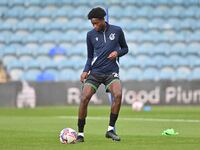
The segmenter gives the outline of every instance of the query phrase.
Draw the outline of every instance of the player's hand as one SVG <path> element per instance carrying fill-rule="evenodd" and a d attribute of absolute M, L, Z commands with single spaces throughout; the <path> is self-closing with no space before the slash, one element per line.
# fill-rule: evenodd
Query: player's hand
<path fill-rule="evenodd" d="M 84 80 L 88 77 L 88 72 L 84 72 L 81 74 L 80 80 L 83 84 Z"/>
<path fill-rule="evenodd" d="M 112 60 L 118 57 L 118 55 L 117 51 L 113 51 L 112 54 L 111 52 L 107 58 L 110 58 L 108 59 Z"/>

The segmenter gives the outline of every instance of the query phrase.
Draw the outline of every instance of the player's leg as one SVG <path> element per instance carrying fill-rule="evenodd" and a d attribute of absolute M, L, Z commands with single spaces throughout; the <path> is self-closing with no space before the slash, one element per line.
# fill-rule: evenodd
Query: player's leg
<path fill-rule="evenodd" d="M 87 110 L 88 104 L 92 96 L 95 92 L 94 88 L 91 85 L 85 84 L 82 91 L 81 97 L 81 101 L 79 107 L 78 122 L 78 133 L 77 142 L 83 142 L 84 140 L 84 128 L 86 120 L 87 112 Z"/>
<path fill-rule="evenodd" d="M 78 130 L 79 134 L 78 132 L 77 142 L 83 142 L 84 140 L 84 128 L 86 121 L 87 114 L 87 110 L 88 104 L 92 96 L 96 91 L 98 88 L 100 84 L 100 82 L 97 76 L 95 76 L 92 74 L 90 74 L 86 80 L 83 87 L 81 95 L 81 101 L 79 106 L 78 123 Z"/>
<path fill-rule="evenodd" d="M 108 87 L 108 89 L 111 93 L 114 99 L 111 107 L 110 119 L 109 124 L 108 131 L 106 133 L 106 137 L 108 138 L 112 138 L 113 140 L 120 141 L 120 137 L 116 134 L 114 130 L 115 124 L 118 118 L 119 110 L 120 112 L 121 103 L 122 93 L 122 89 L 120 81 L 115 79 Z"/>
<path fill-rule="evenodd" d="M 110 106 L 112 106 L 114 99 L 114 98 L 110 92 L 108 92 L 108 99 Z M 116 131 L 116 127 L 114 127 L 114 131 Z"/>
<path fill-rule="evenodd" d="M 114 99 L 111 107 L 111 112 L 115 114 L 118 114 L 120 110 L 121 105 L 122 93 L 122 89 L 120 80 L 115 80 L 108 88 L 111 93 L 112 94 Z"/>

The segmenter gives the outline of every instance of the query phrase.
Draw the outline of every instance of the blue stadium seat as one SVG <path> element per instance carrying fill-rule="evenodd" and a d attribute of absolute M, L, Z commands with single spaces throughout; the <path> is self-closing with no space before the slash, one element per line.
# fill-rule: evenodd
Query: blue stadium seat
<path fill-rule="evenodd" d="M 148 63 L 152 60 L 151 59 L 149 56 L 145 55 L 141 55 L 137 57 L 136 58 L 136 65 L 138 65 L 143 68 L 149 67 L 150 64 Z"/>
<path fill-rule="evenodd" d="M 123 16 L 123 13 L 119 13 L 119 12 L 123 12 L 123 8 L 119 6 L 111 6 L 113 7 L 109 8 L 109 14 L 112 18 L 114 16 L 119 18 Z"/>
<path fill-rule="evenodd" d="M 11 81 L 16 81 L 21 80 L 23 74 L 23 70 L 19 68 L 16 68 L 14 69 L 9 70 L 9 73 L 8 71 Z"/>
<path fill-rule="evenodd" d="M 4 62 L 2 63 L 7 66 L 8 65 L 13 62 L 17 61 L 18 59 L 16 56 L 12 55 L 3 56 L 3 54 L 0 55 L 2 55 L 2 59 L 0 59 Z"/>
<path fill-rule="evenodd" d="M 29 62 L 34 60 L 34 58 L 32 56 L 28 55 L 22 55 L 20 56 L 19 57 L 19 61 L 23 63 L 24 64 L 29 63 Z"/>
<path fill-rule="evenodd" d="M 17 60 L 13 61 L 7 64 L 7 68 L 9 71 L 14 69 L 18 69 L 23 70 L 24 66 L 23 67 L 23 63 Z"/>
<path fill-rule="evenodd" d="M 188 45 L 187 46 L 185 49 L 186 50 L 186 54 L 200 54 L 200 50 L 199 52 L 200 48 L 200 43 L 198 42 L 192 42 Z"/>
<path fill-rule="evenodd" d="M 200 61 L 199 56 L 195 55 L 189 55 L 185 58 L 187 59 L 190 66 L 190 67 L 195 68 L 200 66 Z"/>
<path fill-rule="evenodd" d="M 168 62 L 168 65 L 175 67 L 185 66 L 189 66 L 188 60 L 183 57 L 182 57 L 179 55 L 171 55 L 169 58 L 167 64 Z"/>
<path fill-rule="evenodd" d="M 180 5 L 176 6 L 176 5 L 171 8 L 173 9 L 169 9 L 169 11 L 167 13 L 171 18 L 176 17 L 181 17 L 179 16 L 184 17 L 183 14 L 184 16 L 185 8 Z"/>
<path fill-rule="evenodd" d="M 151 29 L 161 29 L 161 31 L 164 27 L 165 23 L 166 23 L 164 19 L 160 18 L 156 18 L 152 20 L 148 20 L 148 22 L 146 22 L 146 26 L 149 25 L 147 26 Z"/>
<path fill-rule="evenodd" d="M 146 68 L 143 73 L 141 77 L 142 80 L 158 80 L 159 78 L 159 73 L 157 69 L 155 68 Z"/>
<path fill-rule="evenodd" d="M 29 81 L 36 81 L 38 76 L 41 74 L 41 71 L 37 69 L 33 69 L 29 70 L 23 73 L 22 77 L 20 77 L 24 80 Z"/>
<path fill-rule="evenodd" d="M 138 47 L 139 49 L 139 53 L 149 55 L 155 52 L 154 51 L 155 46 L 151 43 L 145 43 Z"/>
<path fill-rule="evenodd" d="M 151 51 L 151 53 L 152 55 L 157 54 L 165 55 L 169 55 L 171 51 L 171 45 L 169 43 L 163 42 L 165 43 L 159 43 L 156 45 L 154 47 L 153 51 Z"/>
<path fill-rule="evenodd" d="M 73 56 L 67 61 L 70 61 L 72 65 L 72 68 L 76 69 L 76 70 L 84 67 L 85 63 L 86 63 L 86 59 L 81 56 Z"/>
<path fill-rule="evenodd" d="M 129 42 L 128 44 L 129 50 L 128 54 L 129 52 L 129 54 L 134 56 L 140 54 L 139 49 L 140 45 L 136 43 L 132 42 Z"/>
<path fill-rule="evenodd" d="M 193 80 L 199 80 L 200 78 L 200 68 L 198 67 L 199 68 L 195 68 L 191 73 L 190 79 Z"/>
<path fill-rule="evenodd" d="M 53 61 L 45 61 L 47 62 L 43 62 L 41 65 L 41 67 L 43 70 L 50 69 L 56 69 L 57 67 L 57 62 Z"/>
<path fill-rule="evenodd" d="M 119 73 L 120 77 L 120 79 L 124 81 L 131 80 L 140 80 L 142 73 L 141 69 L 134 67 L 128 69 L 127 70 L 121 69 Z"/>
<path fill-rule="evenodd" d="M 187 29 L 190 28 L 188 29 L 193 28 L 191 29 L 195 28 L 192 26 L 196 24 L 196 19 L 190 18 L 185 18 L 187 19 L 182 19 L 181 23 L 179 24 L 180 28 L 185 28 Z"/>
<path fill-rule="evenodd" d="M 186 44 L 182 42 L 180 43 L 176 42 L 178 43 L 176 43 L 173 45 L 172 45 L 171 49 L 171 53 L 176 54 L 182 55 L 180 54 L 185 55 L 187 53 L 186 46 Z"/>
<path fill-rule="evenodd" d="M 70 5 L 64 5 L 62 6 L 55 12 L 50 15 L 54 18 L 61 17 L 66 17 L 71 18 L 72 16 L 71 12 L 75 11 L 74 10 L 74 7 Z"/>
<path fill-rule="evenodd" d="M 167 59 L 168 59 L 166 56 L 162 55 L 155 55 L 152 59 L 154 62 L 156 67 L 159 68 L 165 67 Z"/>
<path fill-rule="evenodd" d="M 54 76 L 54 81 L 58 81 L 59 77 L 59 73 L 57 69 L 49 68 L 48 68 L 43 71 L 47 73 L 48 73 Z"/>
<path fill-rule="evenodd" d="M 33 61 L 29 61 L 29 63 L 27 63 L 23 64 L 24 68 L 27 70 L 34 69 L 38 69 L 36 70 L 40 69 L 39 70 L 43 67 L 41 67 L 41 63 L 36 61 L 37 60 L 31 60 Z"/>
<path fill-rule="evenodd" d="M 36 81 L 39 82 L 47 82 L 45 81 L 50 82 L 56 81 L 56 76 L 55 78 L 54 74 L 46 72 L 41 72 L 43 73 L 40 73 L 37 77 Z"/>
<path fill-rule="evenodd" d="M 77 55 L 82 56 L 86 56 L 87 51 L 86 44 L 87 43 L 78 43 L 80 44 L 76 44 L 73 48 L 72 46 L 67 52 L 67 55 L 70 56 Z"/>
<path fill-rule="evenodd" d="M 33 30 L 34 29 L 34 25 L 36 24 L 35 20 L 32 18 L 26 18 L 28 19 L 23 19 L 22 21 L 17 24 L 15 24 L 17 25 L 12 27 L 16 30 Z"/>
<path fill-rule="evenodd" d="M 16 55 L 16 48 L 15 47 L 10 45 L 10 46 L 5 47 L 4 52 L 4 56 L 9 55 L 17 56 Z"/>
<path fill-rule="evenodd" d="M 73 68 L 73 63 L 71 61 L 65 60 L 60 61 L 62 62 L 58 62 L 58 66 L 57 67 L 61 70 L 65 68 Z"/>
<path fill-rule="evenodd" d="M 140 68 L 136 68 L 134 67 L 135 68 L 131 68 L 128 70 L 128 74 L 127 75 L 129 80 L 141 80 L 141 77 L 143 73 L 141 69 Z"/>
<path fill-rule="evenodd" d="M 24 15 L 25 16 L 31 18 L 35 18 L 37 14 L 41 12 L 42 8 L 38 6 L 34 5 L 33 6 L 31 5 L 32 6 L 28 7 L 29 8 L 25 10 Z"/>
<path fill-rule="evenodd" d="M 72 11 L 70 14 L 73 16 L 71 17 L 83 17 L 87 16 L 87 13 L 90 8 L 86 7 L 88 6 L 81 5 L 83 6 L 78 6 L 80 7 L 76 8 L 76 11 Z"/>
<path fill-rule="evenodd" d="M 122 13 L 121 14 L 119 13 L 115 13 L 120 17 L 121 16 L 128 17 L 137 18 L 137 14 L 136 14 L 138 10 L 136 6 L 132 5 L 125 5 L 125 9 L 121 8 L 124 10 L 120 12 Z M 109 13 L 110 12 L 113 10 L 109 9 Z M 116 15 L 114 14 L 113 14 L 114 16 Z M 118 9 L 120 9 L 119 7 Z"/>
<path fill-rule="evenodd" d="M 19 47 L 21 48 L 17 48 L 16 51 L 16 55 L 19 57 L 24 56 L 28 56 L 33 57 L 34 55 L 34 51 L 31 49 L 26 48 L 28 47 Z"/>
<path fill-rule="evenodd" d="M 175 80 L 175 73 L 174 69 L 168 67 L 164 67 L 166 68 L 161 69 L 159 75 L 160 80 Z"/>
<path fill-rule="evenodd" d="M 188 80 L 190 78 L 191 74 L 190 69 L 185 67 L 181 67 L 177 69 L 176 74 L 176 80 Z"/>
<path fill-rule="evenodd" d="M 140 65 L 139 63 L 141 63 L 135 59 L 135 58 L 130 55 L 126 55 L 125 57 L 120 58 L 119 63 L 120 63 L 120 67 L 121 66 L 125 69 L 130 69 L 128 68 L 135 66 L 133 67 L 137 66 L 136 67 Z"/>
<path fill-rule="evenodd" d="M 173 29 L 177 31 L 178 31 L 182 28 L 179 26 L 181 23 L 181 19 L 175 18 L 169 18 L 167 22 L 166 21 L 166 25 L 167 25 L 169 29 Z"/>
<path fill-rule="evenodd" d="M 65 69 L 61 70 L 61 71 L 59 75 L 59 80 L 61 81 L 65 81 L 69 80 L 74 81 L 79 80 L 80 76 L 80 73 L 76 73 L 78 72 L 71 69 Z"/>

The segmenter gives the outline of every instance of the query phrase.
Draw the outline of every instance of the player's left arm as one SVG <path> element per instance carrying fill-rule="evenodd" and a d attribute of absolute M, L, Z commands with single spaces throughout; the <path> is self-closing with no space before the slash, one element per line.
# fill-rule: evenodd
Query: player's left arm
<path fill-rule="evenodd" d="M 119 57 L 120 57 L 128 53 L 128 46 L 125 39 L 124 33 L 120 27 L 119 43 L 119 44 L 121 48 L 122 49 L 117 50 L 118 56 Z"/>
<path fill-rule="evenodd" d="M 109 53 L 111 54 L 107 57 L 112 60 L 118 57 L 120 57 L 128 53 L 128 48 L 125 38 L 124 34 L 121 28 L 120 27 L 119 38 L 119 44 L 121 48 L 122 49 L 116 50 L 111 53 Z"/>

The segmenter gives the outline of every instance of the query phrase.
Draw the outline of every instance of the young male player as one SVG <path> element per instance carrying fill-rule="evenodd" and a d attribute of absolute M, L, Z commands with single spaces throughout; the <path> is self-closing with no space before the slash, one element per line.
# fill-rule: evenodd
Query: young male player
<path fill-rule="evenodd" d="M 77 142 L 84 142 L 84 128 L 86 121 L 87 111 L 87 107 L 90 100 L 92 96 L 96 91 L 102 82 L 105 86 L 107 91 L 111 93 L 114 99 L 113 104 L 112 102 L 111 108 L 109 124 L 108 129 L 105 135 L 107 139 L 110 138 L 115 141 L 120 141 L 120 137 L 115 133 L 114 128 L 120 110 L 121 104 L 122 93 L 122 89 L 120 81 L 118 74 L 119 72 L 119 68 L 117 59 L 122 56 L 128 53 L 128 46 L 127 46 L 123 31 L 120 27 L 108 24 L 104 19 L 106 14 L 103 8 L 98 7 L 93 9 L 88 13 L 88 18 L 91 22 L 94 28 L 94 29 L 87 33 L 87 61 L 84 69 L 82 75 L 81 73 L 80 81 L 84 83 L 81 96 L 81 100 L 79 108 L 78 121 L 78 132 Z"/>

